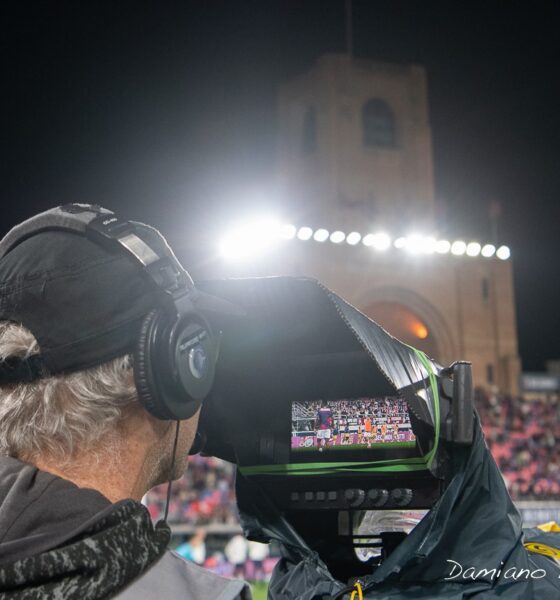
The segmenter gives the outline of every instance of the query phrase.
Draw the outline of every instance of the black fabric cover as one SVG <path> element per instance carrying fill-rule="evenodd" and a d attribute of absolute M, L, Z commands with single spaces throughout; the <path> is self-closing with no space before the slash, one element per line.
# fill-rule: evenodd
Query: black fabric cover
<path fill-rule="evenodd" d="M 452 600 L 501 598 L 511 600 L 538 600 L 546 598 L 560 598 L 560 566 L 549 557 L 525 550 L 521 518 L 509 496 L 502 477 L 485 443 L 481 430 L 478 425 L 473 448 L 456 448 L 456 473 L 444 495 L 420 523 L 377 570 L 367 577 L 361 577 L 364 597 L 378 600 L 433 599 Z M 249 537 L 262 541 L 277 540 L 283 548 L 284 557 L 275 568 L 269 587 L 269 600 L 325 600 L 346 587 L 346 582 L 336 581 L 318 555 L 309 549 L 285 519 L 251 482 L 238 475 L 237 498 L 244 530 Z M 560 544 L 560 533 L 539 534 L 530 529 L 528 539 L 543 541 L 558 548 Z M 460 570 L 456 563 L 462 566 L 462 575 L 450 578 Z M 524 575 L 527 568 L 535 577 Z M 484 570 L 497 570 L 494 576 Z"/>

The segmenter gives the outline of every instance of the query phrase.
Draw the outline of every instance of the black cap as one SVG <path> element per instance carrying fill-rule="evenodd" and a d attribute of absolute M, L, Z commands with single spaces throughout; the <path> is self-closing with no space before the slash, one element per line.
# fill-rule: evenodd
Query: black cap
<path fill-rule="evenodd" d="M 118 247 L 105 247 L 93 241 L 81 233 L 67 230 L 47 230 L 35 233 L 12 248 L 0 259 L 0 319 L 20 323 L 31 331 L 39 343 L 43 365 L 49 373 L 70 372 L 100 364 L 134 350 L 141 323 L 147 313 L 161 304 L 161 291 L 146 274 L 140 262 Z M 198 311 L 229 312 L 231 305 L 193 289 L 193 304 Z M 144 238 L 149 237 L 151 247 L 161 256 L 171 252 L 164 238 L 154 229 L 135 222 L 134 227 L 141 229 Z"/>
<path fill-rule="evenodd" d="M 145 276 L 140 265 L 117 249 L 111 252 L 78 233 L 62 231 L 45 231 L 24 240 L 0 260 L 0 319 L 20 323 L 31 331 L 39 343 L 44 366 L 52 373 L 87 368 L 132 351 L 143 316 L 157 305 L 157 289 Z"/>

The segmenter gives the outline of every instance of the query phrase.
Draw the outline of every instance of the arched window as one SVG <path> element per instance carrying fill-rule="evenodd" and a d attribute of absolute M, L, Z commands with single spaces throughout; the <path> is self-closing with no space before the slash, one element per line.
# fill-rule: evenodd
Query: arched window
<path fill-rule="evenodd" d="M 362 109 L 362 125 L 363 141 L 364 145 L 371 147 L 392 147 L 396 146 L 396 130 L 394 113 L 388 104 L 384 101 L 380 99 L 370 99 L 364 105 Z"/>
<path fill-rule="evenodd" d="M 309 154 L 315 152 L 317 145 L 317 123 L 316 108 L 313 106 L 308 106 L 304 115 L 302 138 L 302 149 L 304 154 Z"/>

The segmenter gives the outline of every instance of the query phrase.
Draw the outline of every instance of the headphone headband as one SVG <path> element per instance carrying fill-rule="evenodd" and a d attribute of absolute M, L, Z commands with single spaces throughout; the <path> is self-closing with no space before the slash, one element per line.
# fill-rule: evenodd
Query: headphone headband
<path fill-rule="evenodd" d="M 39 214 L 14 227 L 0 242 L 0 259 L 26 239 L 43 231 L 56 230 L 68 230 L 83 234 L 97 243 L 111 250 L 118 246 L 122 248 L 141 265 L 157 287 L 173 294 L 182 288 L 194 290 L 194 282 L 182 266 L 165 240 L 155 228 L 132 221 L 121 220 L 110 210 L 94 205 L 74 203 L 54 208 Z M 165 245 L 166 251 L 163 255 L 157 252 L 141 234 L 140 226 L 158 236 Z"/>

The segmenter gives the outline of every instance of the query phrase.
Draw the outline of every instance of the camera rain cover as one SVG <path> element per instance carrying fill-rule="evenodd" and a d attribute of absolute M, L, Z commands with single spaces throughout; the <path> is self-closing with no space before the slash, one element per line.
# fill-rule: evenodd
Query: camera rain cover
<path fill-rule="evenodd" d="M 259 438 L 259 459 L 255 458 L 254 432 L 260 428 L 259 415 L 268 412 L 270 421 L 278 420 L 267 394 L 278 388 L 290 390 L 293 385 L 291 374 L 307 356 L 367 355 L 367 370 L 374 373 L 380 386 L 405 399 L 417 427 L 424 433 L 419 457 L 404 461 L 404 470 L 424 469 L 437 476 L 445 470 L 448 480 L 444 493 L 422 520 L 371 575 L 359 576 L 365 599 L 440 598 L 448 600 L 495 597 L 517 599 L 560 597 L 560 568 L 551 558 L 524 549 L 521 518 L 510 498 L 501 475 L 486 445 L 478 420 L 474 414 L 474 434 L 471 445 L 446 444 L 442 437 L 450 405 L 443 400 L 439 381 L 443 369 L 425 354 L 399 341 L 329 289 L 311 279 L 279 277 L 209 281 L 196 284 L 201 290 L 242 307 L 246 316 L 213 316 L 214 327 L 223 331 L 215 388 L 203 406 L 199 428 L 208 437 L 203 452 L 238 464 L 236 491 L 241 523 L 247 538 L 263 542 L 277 541 L 283 554 L 273 573 L 267 594 L 270 600 L 350 598 L 349 582 L 337 580 L 317 553 L 310 548 L 250 473 L 271 467 L 264 458 L 269 450 L 266 435 Z M 302 465 L 274 466 L 287 472 Z M 337 465 L 328 463 L 330 475 L 337 472 Z M 269 384 L 274 374 L 279 373 L 278 379 Z M 350 468 L 341 463 L 340 472 Z M 318 369 L 317 377 L 327 373 Z"/>
<path fill-rule="evenodd" d="M 222 333 L 215 391 L 205 403 L 202 415 L 202 428 L 208 431 L 207 452 L 233 462 L 230 443 L 235 435 L 236 412 L 244 398 L 238 398 L 235 405 L 226 397 L 234 395 L 235 387 L 246 385 L 253 388 L 264 384 L 264 373 L 273 374 L 287 389 L 294 373 L 311 355 L 317 359 L 343 355 L 361 355 L 364 366 L 377 379 L 379 388 L 390 394 L 404 398 L 413 417 L 423 432 L 420 442 L 422 456 L 407 461 L 410 469 L 428 468 L 435 473 L 443 456 L 437 453 L 442 420 L 446 415 L 446 406 L 441 404 L 436 379 L 441 368 L 423 353 L 401 342 L 334 293 L 311 278 L 267 277 L 199 282 L 196 286 L 205 292 L 224 299 L 241 307 L 245 313 L 244 317 L 224 315 L 222 322 L 213 315 L 212 322 Z M 218 434 L 216 423 L 221 419 L 224 426 Z M 325 372 L 317 369 L 317 379 L 326 376 Z"/>

